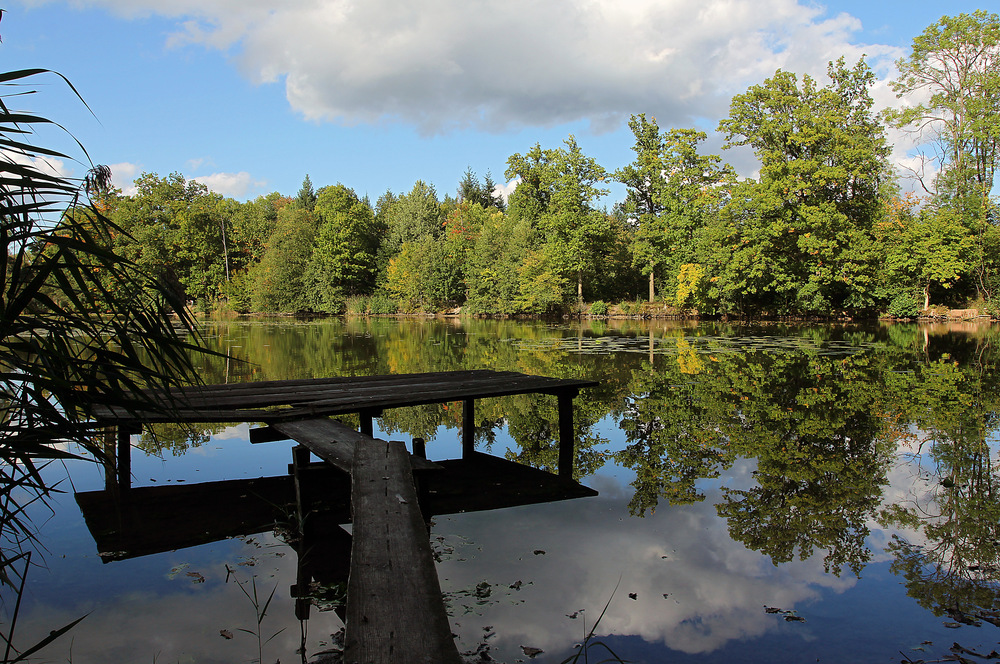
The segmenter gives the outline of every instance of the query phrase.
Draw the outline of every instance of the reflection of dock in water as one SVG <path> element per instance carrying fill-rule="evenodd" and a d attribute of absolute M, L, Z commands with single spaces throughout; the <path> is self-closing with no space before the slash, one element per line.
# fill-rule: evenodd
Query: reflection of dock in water
<path fill-rule="evenodd" d="M 470 371 L 361 378 L 345 378 L 197 387 L 171 394 L 181 405 L 172 415 L 104 413 L 104 421 L 119 425 L 117 482 L 110 482 L 106 490 L 76 494 L 104 562 L 166 551 L 271 529 L 277 523 L 301 523 L 297 580 L 292 590 L 299 619 L 308 618 L 311 585 L 347 584 L 346 661 L 459 661 L 443 603 L 426 529 L 431 516 L 493 509 L 597 495 L 571 478 L 574 447 L 572 401 L 580 388 L 597 385 L 590 381 L 552 379 L 508 372 Z M 252 430 L 252 441 L 292 439 L 298 442 L 288 476 L 157 487 L 130 487 L 130 432 L 143 421 L 250 421 L 270 423 L 269 428 Z M 528 393 L 549 393 L 558 397 L 560 442 L 558 475 L 474 451 L 474 401 L 479 398 Z M 415 441 L 410 455 L 403 444 L 372 439 L 372 418 L 387 408 L 454 401 L 463 401 L 463 458 L 430 462 L 424 458 L 422 441 Z M 361 432 L 350 429 L 327 416 L 344 413 L 360 413 Z M 353 522 L 352 537 L 339 526 Z M 311 462 L 310 452 L 325 461 Z"/>

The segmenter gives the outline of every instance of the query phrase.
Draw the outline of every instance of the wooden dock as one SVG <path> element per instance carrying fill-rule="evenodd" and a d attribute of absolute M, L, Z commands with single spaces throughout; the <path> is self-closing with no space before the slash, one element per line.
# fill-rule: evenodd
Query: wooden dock
<path fill-rule="evenodd" d="M 426 524 L 430 516 L 420 503 L 432 504 L 437 497 L 425 485 L 418 491 L 415 471 L 429 480 L 449 467 L 408 453 L 403 444 L 374 439 L 372 419 L 388 408 L 459 401 L 463 402 L 462 461 L 470 467 L 488 465 L 475 450 L 475 399 L 529 393 L 552 394 L 558 399 L 560 444 L 559 475 L 548 478 L 579 487 L 571 478 L 574 449 L 572 402 L 580 389 L 597 385 L 592 381 L 558 379 L 486 370 L 351 378 L 332 378 L 189 387 L 156 394 L 170 409 L 145 413 L 104 410 L 95 414 L 101 423 L 118 427 L 116 483 L 103 493 L 118 495 L 124 513 L 138 490 L 130 489 L 130 434 L 143 424 L 158 422 L 261 422 L 271 425 L 254 435 L 258 440 L 293 439 L 299 443 L 292 464 L 295 500 L 300 512 L 308 508 L 310 451 L 350 481 L 349 502 L 353 528 L 348 585 L 345 662 L 400 664 L 407 662 L 460 663 L 444 607 L 429 542 Z M 356 412 L 360 417 L 360 431 L 352 430 L 329 416 Z M 278 489 L 262 480 L 261 488 Z M 82 508 L 88 499 L 78 497 Z"/>

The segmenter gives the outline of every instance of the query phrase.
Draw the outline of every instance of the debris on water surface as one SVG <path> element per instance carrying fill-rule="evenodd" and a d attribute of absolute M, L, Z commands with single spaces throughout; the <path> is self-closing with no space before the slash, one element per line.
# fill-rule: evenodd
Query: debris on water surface
<path fill-rule="evenodd" d="M 537 549 L 533 551 L 534 556 L 535 555 L 545 555 L 546 552 L 543 550 Z"/>
<path fill-rule="evenodd" d="M 633 600 L 637 600 L 637 593 L 631 592 L 633 593 L 628 593 L 628 597 Z"/>
<path fill-rule="evenodd" d="M 781 614 L 786 622 L 806 622 L 805 618 L 800 616 L 793 610 L 787 610 L 776 607 L 765 606 L 764 609 L 765 613 L 770 614 Z"/>
<path fill-rule="evenodd" d="M 522 652 L 531 659 L 538 655 L 543 653 L 545 651 L 534 647 L 521 645 Z"/>
<path fill-rule="evenodd" d="M 520 589 L 523 584 L 521 580 L 519 580 L 509 586 L 510 588 L 516 590 L 520 590 Z"/>
<path fill-rule="evenodd" d="M 220 636 L 226 640 L 230 640 L 234 638 L 234 637 L 231 631 L 225 629 L 221 629 L 223 630 L 220 630 Z"/>

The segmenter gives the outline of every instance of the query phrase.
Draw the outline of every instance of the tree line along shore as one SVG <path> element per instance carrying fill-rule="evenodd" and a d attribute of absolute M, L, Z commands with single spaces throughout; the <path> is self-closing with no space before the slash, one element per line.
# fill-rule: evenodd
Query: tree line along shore
<path fill-rule="evenodd" d="M 990 317 L 1000 311 L 1000 229 L 993 190 L 1000 140 L 1000 24 L 997 14 L 979 11 L 941 19 L 914 39 L 910 54 L 897 62 L 898 76 L 890 82 L 899 99 L 895 107 L 876 113 L 871 93 L 876 77 L 867 62 L 831 61 L 825 81 L 783 70 L 732 98 L 729 115 L 717 125 L 727 147 L 749 146 L 761 164 L 756 177 L 741 179 L 721 155 L 703 153 L 704 132 L 691 128 L 665 128 L 643 113 L 631 117 L 634 160 L 612 171 L 584 153 L 571 134 L 559 147 L 535 145 L 508 158 L 504 179 L 517 185 L 505 198 L 489 173 L 482 178 L 468 168 L 452 196 L 418 180 L 405 194 L 387 191 L 374 201 L 341 183 L 315 188 L 308 175 L 295 196 L 275 192 L 246 202 L 225 198 L 180 175 L 143 174 L 135 182 L 135 194 L 107 191 L 95 202 L 117 226 L 114 250 L 167 283 L 199 310 L 245 313 L 396 314 L 456 312 L 484 316 L 592 315 L 754 317 L 912 317 L 962 311 Z M 889 128 L 914 140 L 910 173 L 890 165 Z M 624 184 L 626 198 L 609 209 L 601 204 L 611 182 Z"/>

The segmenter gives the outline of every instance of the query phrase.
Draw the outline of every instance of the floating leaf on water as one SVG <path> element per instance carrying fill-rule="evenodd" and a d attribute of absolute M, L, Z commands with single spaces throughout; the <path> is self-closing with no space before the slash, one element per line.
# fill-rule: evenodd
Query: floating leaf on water
<path fill-rule="evenodd" d="M 944 627 L 952 629 L 957 629 L 961 627 L 960 623 L 954 622 L 944 622 L 943 625 Z"/>
<path fill-rule="evenodd" d="M 764 609 L 766 614 L 782 613 L 785 611 L 784 610 L 777 607 L 769 607 L 765 606 Z"/>
<path fill-rule="evenodd" d="M 784 620 L 792 622 L 792 621 L 797 622 L 803 622 L 807 621 L 802 617 L 797 615 L 788 614 L 784 616 Z"/>
<path fill-rule="evenodd" d="M 191 577 L 192 583 L 205 583 L 205 577 L 201 573 L 197 572 L 187 572 L 185 576 Z"/>
<path fill-rule="evenodd" d="M 522 645 L 521 648 L 524 654 L 530 658 L 533 658 L 539 654 L 543 654 L 544 650 L 538 648 L 527 646 Z"/>
<path fill-rule="evenodd" d="M 225 629 L 221 629 L 223 630 L 220 630 L 220 636 L 226 640 L 230 640 L 234 638 L 234 637 L 231 631 Z"/>
<path fill-rule="evenodd" d="M 509 586 L 510 588 L 518 591 L 523 584 L 521 580 L 519 580 Z"/>
<path fill-rule="evenodd" d="M 534 556 L 535 555 L 545 555 L 546 552 L 543 550 L 537 549 L 533 551 Z"/>
<path fill-rule="evenodd" d="M 567 618 L 573 619 L 577 619 L 578 615 L 579 615 L 579 611 L 576 611 L 571 614 L 565 614 Z"/>

